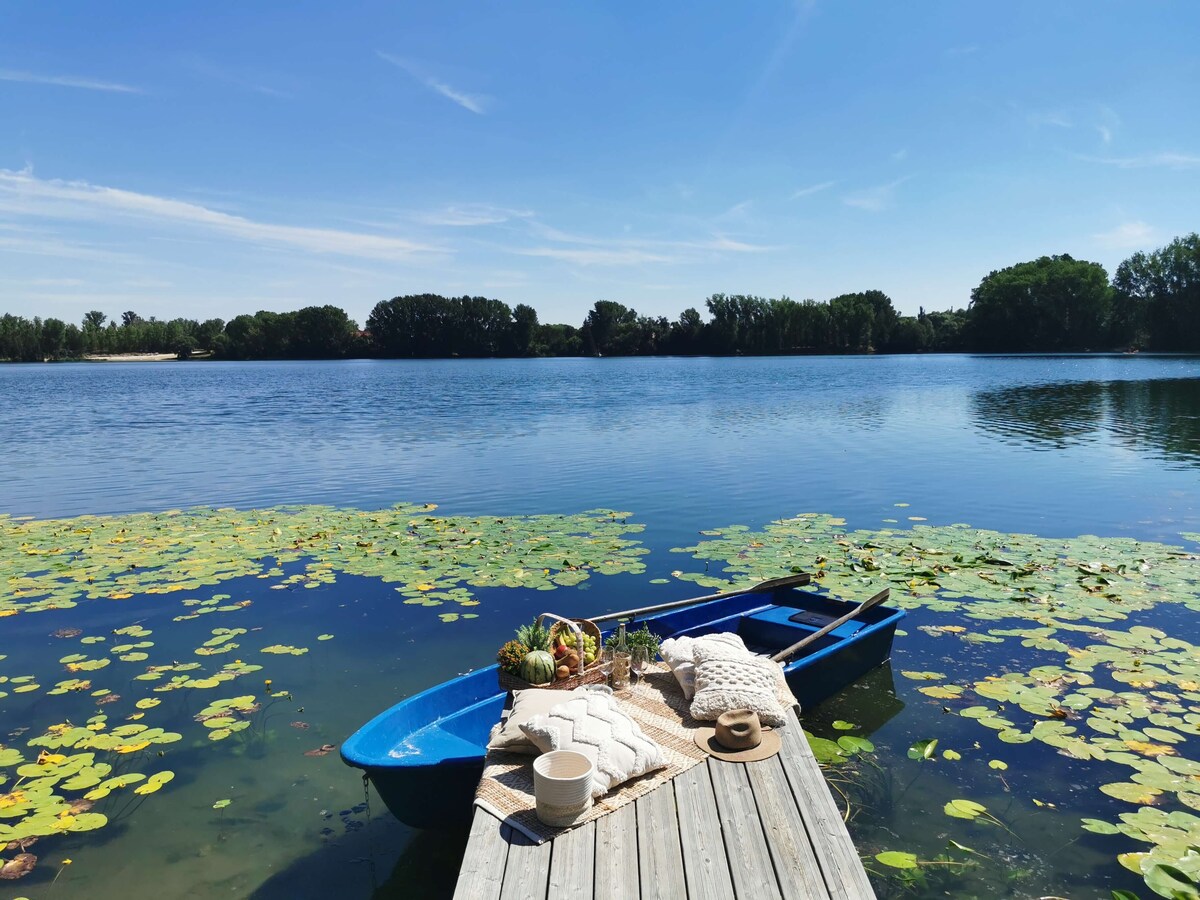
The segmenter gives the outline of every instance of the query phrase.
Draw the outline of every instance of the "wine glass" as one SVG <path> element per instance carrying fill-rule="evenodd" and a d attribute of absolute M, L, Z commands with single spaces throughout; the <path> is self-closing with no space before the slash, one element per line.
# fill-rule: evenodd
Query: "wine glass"
<path fill-rule="evenodd" d="M 641 679 L 644 675 L 646 669 L 650 661 L 649 648 L 643 645 L 636 645 L 631 648 L 630 653 L 630 659 L 631 669 L 634 679 Z"/>
<path fill-rule="evenodd" d="M 615 655 L 615 651 L 612 647 L 602 646 L 599 651 L 599 666 L 600 670 L 604 676 L 606 683 L 610 683 L 614 665 Z"/>

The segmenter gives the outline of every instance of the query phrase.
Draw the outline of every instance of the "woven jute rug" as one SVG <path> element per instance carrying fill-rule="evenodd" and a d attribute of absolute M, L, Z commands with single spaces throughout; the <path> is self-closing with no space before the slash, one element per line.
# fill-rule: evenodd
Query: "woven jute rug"
<path fill-rule="evenodd" d="M 616 695 L 622 709 L 637 722 L 646 735 L 661 745 L 668 763 L 666 767 L 628 781 L 595 801 L 588 815 L 571 827 L 577 827 L 614 811 L 659 787 L 706 759 L 707 755 L 695 744 L 694 731 L 705 724 L 690 716 L 690 701 L 685 699 L 676 679 L 664 663 L 653 663 L 631 688 Z M 488 750 L 484 771 L 474 803 L 540 844 L 570 830 L 546 825 L 536 818 L 532 758 L 525 754 Z M 781 700 L 789 705 L 795 703 L 780 672 Z"/>

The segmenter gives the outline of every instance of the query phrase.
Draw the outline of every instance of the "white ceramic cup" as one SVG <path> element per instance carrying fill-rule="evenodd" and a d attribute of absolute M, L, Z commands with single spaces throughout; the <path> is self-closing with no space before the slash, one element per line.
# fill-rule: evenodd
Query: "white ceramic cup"
<path fill-rule="evenodd" d="M 537 816 L 544 824 L 560 827 L 575 824 L 584 817 L 592 805 L 592 789 L 594 766 L 591 760 L 582 753 L 566 750 L 555 750 L 543 754 L 534 759 L 534 788 Z"/>

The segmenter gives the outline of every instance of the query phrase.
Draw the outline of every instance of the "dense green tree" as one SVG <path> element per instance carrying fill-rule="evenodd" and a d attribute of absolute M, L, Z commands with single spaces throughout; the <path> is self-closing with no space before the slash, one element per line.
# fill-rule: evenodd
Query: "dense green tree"
<path fill-rule="evenodd" d="M 212 350 L 216 345 L 219 336 L 224 332 L 225 324 L 219 317 L 205 321 L 197 326 L 194 332 L 197 348 L 204 350 Z"/>
<path fill-rule="evenodd" d="M 41 349 L 43 357 L 51 359 L 58 359 L 65 355 L 66 323 L 56 318 L 49 318 L 42 323 L 41 340 Z"/>
<path fill-rule="evenodd" d="M 1120 264 L 1113 278 L 1114 298 L 1113 333 L 1117 342 L 1138 346 L 1144 344 L 1155 350 L 1180 351 L 1200 351 L 1200 235 L 1193 233 L 1174 240 L 1167 246 L 1151 253 L 1137 253 Z"/>
<path fill-rule="evenodd" d="M 539 327 L 538 312 L 531 306 L 524 304 L 518 304 L 513 310 L 513 320 L 511 350 L 514 355 L 523 357 L 534 355 L 534 346 Z"/>
<path fill-rule="evenodd" d="M 41 323 L 39 319 L 30 320 L 6 314 L 0 317 L 0 359 L 22 362 L 30 362 L 42 359 L 41 348 Z"/>
<path fill-rule="evenodd" d="M 888 352 L 907 353 L 913 353 L 927 351 L 932 345 L 934 336 L 932 327 L 926 318 L 911 316 L 901 316 L 892 331 L 890 340 L 886 348 Z"/>
<path fill-rule="evenodd" d="M 601 300 L 595 303 L 586 318 L 581 329 L 584 352 L 589 355 L 628 355 L 641 345 L 637 311 L 613 301 Z"/>
<path fill-rule="evenodd" d="M 583 342 L 579 329 L 567 324 L 539 324 L 533 343 L 534 356 L 567 357 L 584 355 Z"/>
<path fill-rule="evenodd" d="M 845 294 L 831 299 L 829 303 L 831 332 L 831 349 L 841 352 L 856 352 L 870 349 L 874 323 L 874 305 L 862 294 Z"/>
<path fill-rule="evenodd" d="M 1108 317 L 1112 293 L 1105 270 L 1100 264 L 1076 260 L 1066 254 L 1018 264 L 989 274 L 971 293 L 969 341 L 978 350 L 1006 352 L 1084 350 L 1106 345 Z"/>
<path fill-rule="evenodd" d="M 677 355 L 692 355 L 704 352 L 703 340 L 705 325 L 700 313 L 694 308 L 688 308 L 681 313 L 679 319 L 670 325 L 664 348 L 665 352 Z"/>
<path fill-rule="evenodd" d="M 356 323 L 340 308 L 330 305 L 306 307 L 290 314 L 287 356 L 295 358 L 321 359 L 340 358 L 344 356 L 357 329 Z"/>

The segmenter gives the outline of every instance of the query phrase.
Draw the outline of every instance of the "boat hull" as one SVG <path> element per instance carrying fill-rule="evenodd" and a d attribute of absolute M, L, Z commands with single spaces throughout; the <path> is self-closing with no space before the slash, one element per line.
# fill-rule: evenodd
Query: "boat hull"
<path fill-rule="evenodd" d="M 340 752 L 345 763 L 363 770 L 390 811 L 404 823 L 417 828 L 461 827 L 470 822 L 473 796 L 481 776 L 489 731 L 501 715 L 508 693 L 499 688 L 497 666 L 490 666 L 444 683 L 398 703 L 362 727 L 343 744 Z M 660 638 L 728 631 L 739 632 L 750 648 L 763 653 L 782 649 L 853 608 L 851 604 L 810 593 L 782 590 L 767 594 L 745 594 L 640 619 Z M 807 647 L 804 655 L 784 666 L 788 684 L 804 708 L 815 706 L 889 658 L 895 629 L 904 611 L 877 606 Z"/>

